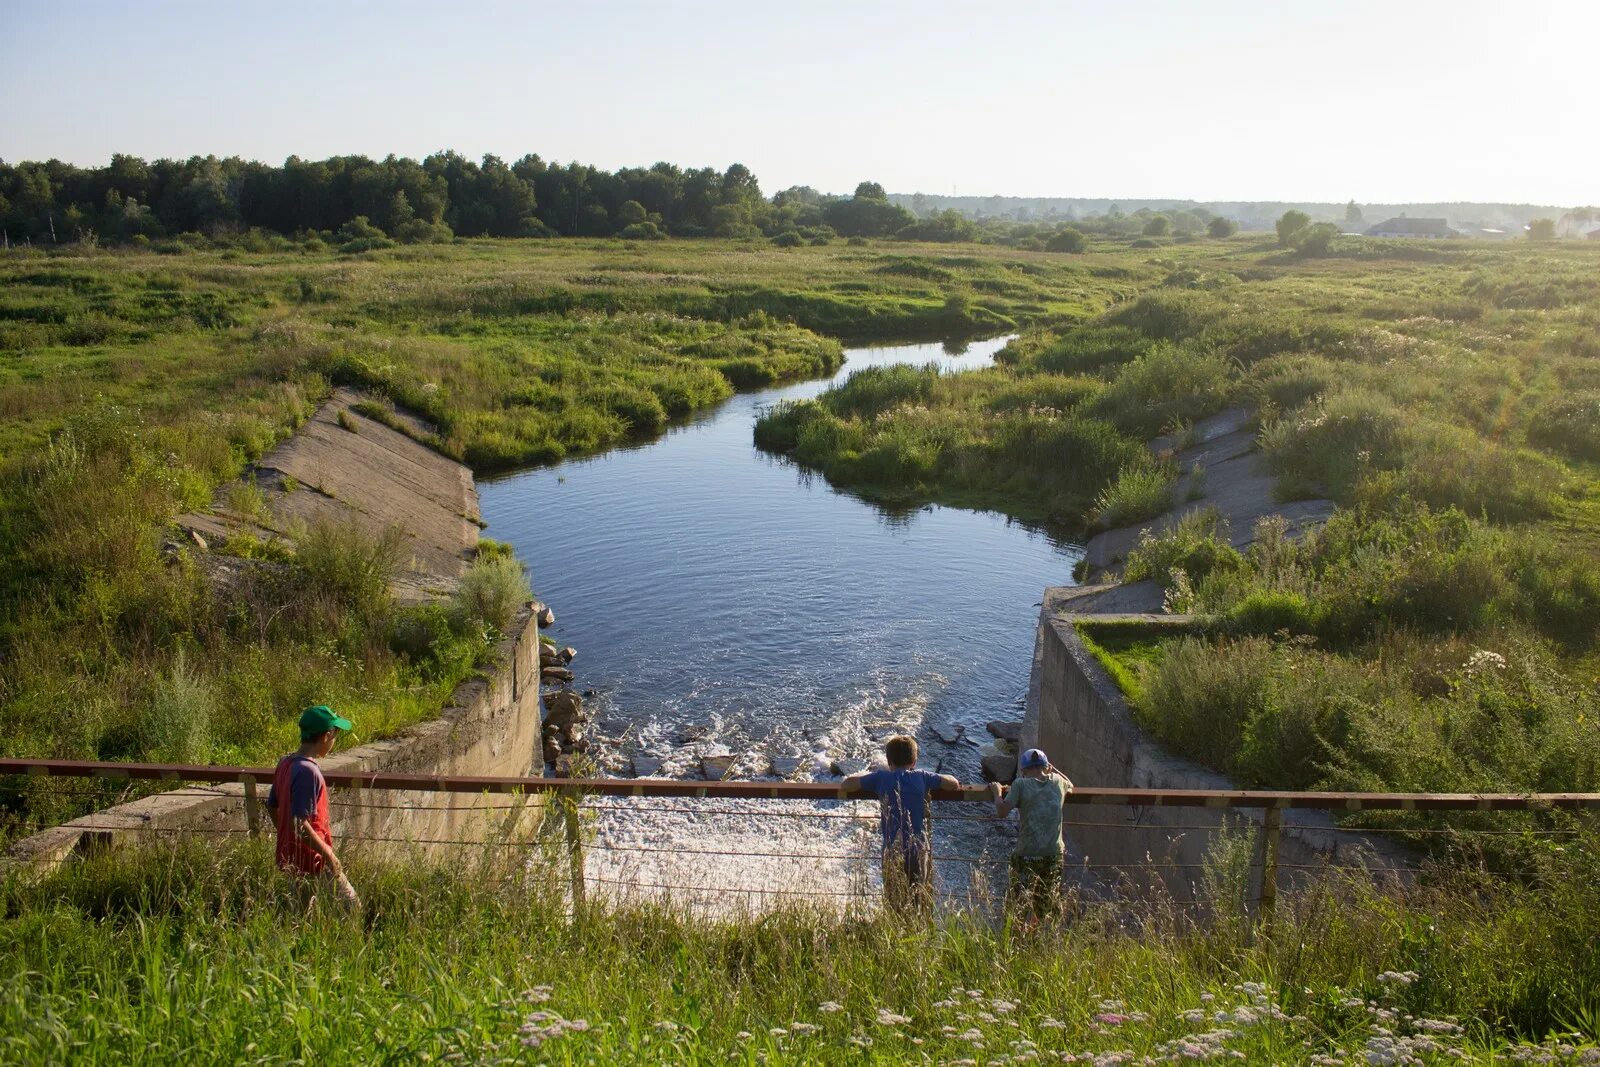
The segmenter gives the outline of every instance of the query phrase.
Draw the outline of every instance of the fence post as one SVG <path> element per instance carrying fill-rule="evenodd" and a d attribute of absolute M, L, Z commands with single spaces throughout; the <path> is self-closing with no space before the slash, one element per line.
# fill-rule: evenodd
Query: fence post
<path fill-rule="evenodd" d="M 260 814 L 257 796 L 257 785 L 255 777 L 246 775 L 242 778 L 244 793 L 244 798 L 246 821 L 249 836 L 256 837 L 260 835 Z"/>
<path fill-rule="evenodd" d="M 1265 809 L 1261 832 L 1263 841 L 1263 855 L 1259 901 L 1260 915 L 1264 933 L 1270 936 L 1273 928 L 1277 891 L 1277 871 L 1281 829 L 1281 808 L 1270 806 Z"/>
<path fill-rule="evenodd" d="M 563 819 L 569 856 L 572 900 L 575 909 L 583 907 L 585 899 L 584 860 L 579 819 L 579 795 L 576 790 L 567 789 L 562 792 Z"/>

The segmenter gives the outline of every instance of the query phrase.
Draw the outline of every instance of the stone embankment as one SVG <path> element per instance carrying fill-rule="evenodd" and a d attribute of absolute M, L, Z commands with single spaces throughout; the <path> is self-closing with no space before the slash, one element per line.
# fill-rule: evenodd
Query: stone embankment
<path fill-rule="evenodd" d="M 1137 726 L 1122 691 L 1083 644 L 1076 623 L 1126 620 L 1185 628 L 1196 619 L 1162 614 L 1163 590 L 1153 581 L 1122 584 L 1102 580 L 1101 584 L 1045 590 L 1019 746 L 1040 748 L 1078 785 L 1111 788 L 1234 790 L 1239 786 L 1225 776 L 1166 752 Z M 1174 494 L 1181 503 L 1155 520 L 1096 534 L 1085 548 L 1087 574 L 1112 577 L 1146 531 L 1160 533 L 1194 511 L 1215 507 L 1234 546 L 1242 550 L 1254 540 L 1256 523 L 1267 516 L 1283 516 L 1292 535 L 1323 523 L 1334 512 L 1331 500 L 1275 501 L 1273 476 L 1265 468 L 1245 411 L 1236 408 L 1200 423 L 1184 439 L 1158 438 L 1150 446 L 1159 455 L 1173 457 L 1184 474 Z M 1226 820 L 1236 829 L 1259 827 L 1264 813 L 1245 809 L 1095 807 L 1073 820 L 1069 835 L 1075 857 L 1109 873 L 1104 880 L 1142 888 L 1161 887 L 1179 901 L 1195 900 L 1200 873 Z M 1340 830 L 1325 812 L 1293 810 L 1284 813 L 1279 880 L 1289 884 L 1294 873 L 1330 863 L 1406 873 L 1416 868 L 1415 854 L 1361 834 Z M 1258 880 L 1261 860 L 1258 847 L 1253 878 Z"/>
<path fill-rule="evenodd" d="M 228 554 L 241 537 L 292 547 L 295 538 L 319 522 L 354 524 L 374 536 L 396 526 L 405 532 L 397 596 L 421 600 L 449 593 L 476 554 L 479 526 L 476 490 L 470 469 L 426 447 L 427 428 L 399 413 L 385 417 L 408 433 L 359 414 L 360 395 L 340 389 L 296 435 L 262 459 L 244 480 L 219 492 L 213 510 L 180 517 L 179 530 L 202 551 L 199 557 L 218 583 L 230 583 L 250 567 L 272 565 Z M 520 612 L 496 650 L 492 666 L 457 687 L 437 718 L 409 728 L 393 738 L 338 752 L 323 763 L 329 770 L 503 776 L 539 775 L 544 769 L 540 708 L 541 680 L 570 680 L 571 649 L 555 650 L 553 664 L 539 633 L 541 618 L 554 621 L 547 607 L 530 604 Z M 6 861 L 44 870 L 80 850 L 187 833 L 238 832 L 247 828 L 241 784 L 188 788 L 113 807 L 25 838 L 8 851 Z M 390 839 L 371 848 L 403 852 L 449 848 L 432 842 L 506 837 L 528 828 L 538 803 L 507 809 L 486 820 L 474 794 L 365 792 L 335 798 L 334 829 L 336 840 Z M 548 674 L 557 665 L 565 676 Z"/>

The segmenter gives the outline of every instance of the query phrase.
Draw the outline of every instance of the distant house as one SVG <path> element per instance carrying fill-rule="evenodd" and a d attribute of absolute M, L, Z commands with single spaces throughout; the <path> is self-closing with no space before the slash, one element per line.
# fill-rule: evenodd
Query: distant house
<path fill-rule="evenodd" d="M 1588 232 L 1586 236 L 1588 240 L 1600 240 L 1600 228 Z"/>
<path fill-rule="evenodd" d="M 1458 236 L 1458 232 L 1450 227 L 1446 219 L 1440 218 L 1422 218 L 1396 217 L 1369 228 L 1366 232 L 1368 236 L 1391 238 L 1444 238 Z"/>

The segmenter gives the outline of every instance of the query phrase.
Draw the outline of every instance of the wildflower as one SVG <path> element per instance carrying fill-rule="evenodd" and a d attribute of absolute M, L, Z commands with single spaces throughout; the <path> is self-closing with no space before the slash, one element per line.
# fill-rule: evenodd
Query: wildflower
<path fill-rule="evenodd" d="M 876 1021 L 878 1025 L 901 1025 L 911 1022 L 910 1017 L 894 1013 L 880 1008 L 877 1014 Z"/>
<path fill-rule="evenodd" d="M 782 1027 L 771 1027 L 768 1032 L 770 1036 L 777 1037 L 786 1036 L 788 1032 L 786 1028 Z"/>
<path fill-rule="evenodd" d="M 992 1011 L 998 1014 L 1007 1014 L 1015 1010 L 1017 1004 L 1000 999 L 994 999 L 989 1002 L 989 1006 Z"/>
<path fill-rule="evenodd" d="M 842 1007 L 839 1003 L 831 1001 L 825 1001 L 817 1007 L 820 1012 L 831 1014 L 841 1011 Z"/>
<path fill-rule="evenodd" d="M 982 1044 L 984 1036 L 983 1032 L 976 1028 L 970 1028 L 957 1036 L 959 1040 L 966 1041 L 975 1044 Z"/>
<path fill-rule="evenodd" d="M 959 1002 L 947 999 L 935 1002 L 932 1006 L 937 1009 L 951 1009 L 959 1006 Z"/>
<path fill-rule="evenodd" d="M 1104 1025 L 1113 1027 L 1118 1026 L 1128 1021 L 1128 1016 L 1114 1012 L 1102 1012 L 1095 1015 L 1096 1020 Z"/>
<path fill-rule="evenodd" d="M 553 987 L 547 985 L 533 986 L 522 993 L 522 1000 L 527 1003 L 543 1003 L 549 1001 L 553 992 Z"/>
<path fill-rule="evenodd" d="M 750 1031 L 741 1030 L 736 1033 L 735 1038 L 742 1042 L 747 1042 L 754 1036 Z"/>
<path fill-rule="evenodd" d="M 1045 1029 L 1054 1029 L 1058 1030 L 1066 1028 L 1066 1024 L 1058 1019 L 1047 1017 L 1041 1021 L 1040 1026 Z"/>
<path fill-rule="evenodd" d="M 668 1020 L 659 1020 L 653 1024 L 654 1028 L 666 1033 L 676 1032 L 678 1027 L 675 1022 Z"/>
<path fill-rule="evenodd" d="M 980 990 L 970 989 L 966 991 L 966 996 L 977 1001 L 983 999 L 985 994 Z"/>
<path fill-rule="evenodd" d="M 1472 654 L 1464 665 L 1465 674 L 1470 678 L 1493 671 L 1502 671 L 1507 669 L 1508 663 L 1503 655 L 1487 650 L 1477 650 Z"/>
<path fill-rule="evenodd" d="M 821 1029 L 819 1025 L 798 1021 L 793 1021 L 788 1028 L 791 1033 L 801 1035 L 805 1035 L 813 1033 Z"/>

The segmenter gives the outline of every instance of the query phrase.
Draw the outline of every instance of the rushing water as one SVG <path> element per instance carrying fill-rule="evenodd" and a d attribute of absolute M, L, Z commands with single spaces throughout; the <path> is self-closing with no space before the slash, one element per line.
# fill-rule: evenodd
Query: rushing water
<path fill-rule="evenodd" d="M 551 636 L 580 650 L 574 666 L 604 738 L 602 766 L 626 774 L 634 755 L 662 760 L 661 774 L 698 776 L 703 755 L 731 755 L 737 778 L 768 774 L 773 757 L 799 759 L 802 775 L 828 778 L 835 760 L 872 758 L 890 733 L 909 731 L 924 745 L 924 763 L 975 781 L 988 719 L 1019 719 L 1031 661 L 1037 603 L 1044 586 L 1067 584 L 1080 550 L 997 514 L 933 506 L 898 514 L 874 507 L 753 446 L 752 428 L 761 411 L 780 400 L 810 397 L 861 368 L 907 362 L 960 370 L 989 365 L 1003 338 L 952 352 L 937 344 L 851 349 L 838 377 L 739 395 L 650 443 L 483 483 L 479 498 L 490 536 L 511 543 L 530 568 L 537 593 L 558 615 Z M 590 857 L 591 874 L 644 883 L 749 887 L 789 882 L 795 864 L 756 853 L 806 851 L 805 880 L 860 880 L 861 865 L 843 858 L 866 854 L 868 833 L 855 819 L 757 818 L 729 812 L 693 818 L 670 804 L 614 811 L 601 818 L 601 849 Z M 711 864 L 681 849 L 690 843 L 747 858 Z M 611 852 L 606 844 L 664 848 L 662 852 Z M 941 869 L 942 882 L 965 881 L 964 872 Z"/>

